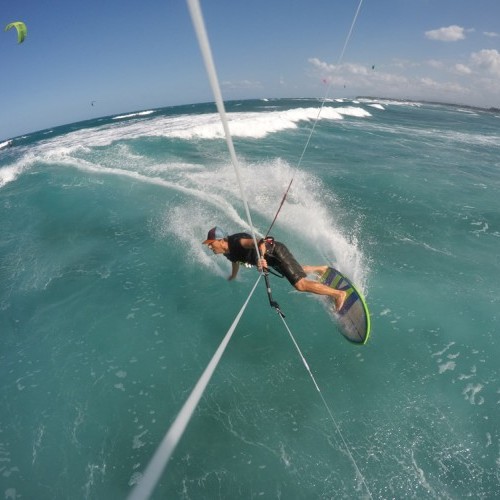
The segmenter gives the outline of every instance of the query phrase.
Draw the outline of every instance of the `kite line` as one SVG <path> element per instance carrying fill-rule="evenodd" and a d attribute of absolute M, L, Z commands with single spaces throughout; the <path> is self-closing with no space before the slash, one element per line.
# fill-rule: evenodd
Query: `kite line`
<path fill-rule="evenodd" d="M 171 426 L 149 463 L 144 472 L 142 477 L 136 485 L 129 496 L 127 500 L 140 500 L 147 499 L 151 495 L 165 468 L 169 459 L 183 434 L 185 429 L 191 418 L 230 340 L 260 280 L 260 274 L 250 293 L 218 348 Z"/>
<path fill-rule="evenodd" d="M 262 275 L 260 274 L 243 305 L 206 368 L 166 434 L 146 468 L 142 476 L 129 495 L 128 500 L 141 500 L 149 498 L 157 484 L 169 460 L 184 432 L 221 358 L 253 294 Z M 257 255 L 260 254 L 253 224 L 240 173 L 240 169 L 230 131 L 220 88 L 200 5 L 198 0 L 186 0 L 203 57 L 212 90 L 224 130 L 228 149 L 235 172 Z M 349 456 L 370 497 L 371 493 L 330 409 L 294 337 L 278 307 L 273 306 L 279 314 L 330 416 Z M 325 96 L 299 161 L 299 166 L 306 151 L 327 96 Z M 343 49 L 340 60 L 343 56 L 360 10 L 363 0 L 360 0 L 357 11 Z M 266 235 L 267 236 L 275 221 L 284 202 L 293 181 L 292 178 L 275 217 Z M 267 291 L 271 305 L 273 304 L 267 273 L 263 273 L 266 280 Z"/>
<path fill-rule="evenodd" d="M 307 150 L 325 104 L 332 86 L 332 81 L 330 81 L 325 92 L 322 102 L 312 126 L 300 157 L 297 164 L 297 170 L 300 166 Z M 349 42 L 352 34 L 364 0 L 360 0 L 349 31 L 344 43 L 342 50 L 337 62 L 338 67 L 342 62 Z M 294 179 L 294 175 L 293 175 L 283 197 L 275 216 L 265 236 L 269 234 L 280 212 Z"/>

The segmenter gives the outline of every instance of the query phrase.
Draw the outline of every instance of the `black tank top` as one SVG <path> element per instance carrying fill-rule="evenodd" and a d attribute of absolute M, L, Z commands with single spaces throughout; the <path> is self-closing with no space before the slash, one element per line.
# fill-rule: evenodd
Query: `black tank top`
<path fill-rule="evenodd" d="M 240 243 L 240 239 L 252 239 L 251 235 L 247 233 L 239 233 L 228 236 L 228 241 L 229 251 L 223 255 L 232 262 L 241 262 L 250 264 L 255 265 L 257 260 L 256 256 L 256 252 L 254 248 L 248 249 L 243 247 Z"/>

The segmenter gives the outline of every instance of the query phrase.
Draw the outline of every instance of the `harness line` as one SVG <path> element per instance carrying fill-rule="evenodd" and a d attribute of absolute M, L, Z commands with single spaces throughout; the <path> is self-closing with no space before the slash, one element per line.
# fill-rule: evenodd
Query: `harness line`
<path fill-rule="evenodd" d="M 149 498 L 158 482 L 167 463 L 185 430 L 225 350 L 256 288 L 261 276 L 260 274 L 250 293 L 226 334 L 218 348 L 178 414 L 146 468 L 141 478 L 129 495 L 128 500 L 141 500 Z"/>

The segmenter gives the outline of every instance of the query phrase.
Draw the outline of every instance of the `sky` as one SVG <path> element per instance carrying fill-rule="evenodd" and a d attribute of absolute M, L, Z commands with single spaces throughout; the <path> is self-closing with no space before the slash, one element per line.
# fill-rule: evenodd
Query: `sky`
<path fill-rule="evenodd" d="M 342 52 L 360 0 L 200 0 L 224 99 L 299 97 L 324 97 L 328 87 L 328 97 L 372 96 L 445 102 L 483 107 L 500 107 L 500 0 L 363 0 L 350 39 Z M 0 23 L 2 27 L 13 21 L 25 21 L 28 31 L 26 40 L 18 45 L 15 30 L 0 31 L 0 141 L 36 131 L 98 117 L 175 105 L 214 101 L 212 96 L 185 0 L 1 0 Z"/>

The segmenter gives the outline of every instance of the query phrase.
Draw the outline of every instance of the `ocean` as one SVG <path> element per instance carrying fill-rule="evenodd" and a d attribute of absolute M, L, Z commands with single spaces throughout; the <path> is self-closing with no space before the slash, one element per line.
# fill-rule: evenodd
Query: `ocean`
<path fill-rule="evenodd" d="M 336 499 L 341 498 L 495 499 L 500 497 L 500 327 L 500 114 L 457 106 L 364 98 L 327 101 L 300 165 L 299 161 L 321 102 L 315 99 L 272 99 L 228 102 L 226 107 L 255 231 L 265 234 L 292 177 L 293 184 L 271 234 L 286 244 L 302 264 L 332 264 L 358 284 L 371 310 L 372 334 L 366 346 L 355 346 L 344 339 L 317 297 L 296 292 L 285 280 L 270 276 L 272 290 L 321 390 L 319 395 L 277 313 L 270 307 L 262 279 L 151 498 L 201 499 L 224 498 Z M 237 280 L 229 282 L 230 263 L 200 244 L 215 224 L 232 233 L 248 230 L 243 204 L 214 104 L 197 104 L 122 114 L 45 130 L 14 139 L 12 147 L 0 150 L 0 494 L 6 499 L 106 499 L 127 498 L 246 299 L 259 274 L 255 269 L 241 268 Z"/>

